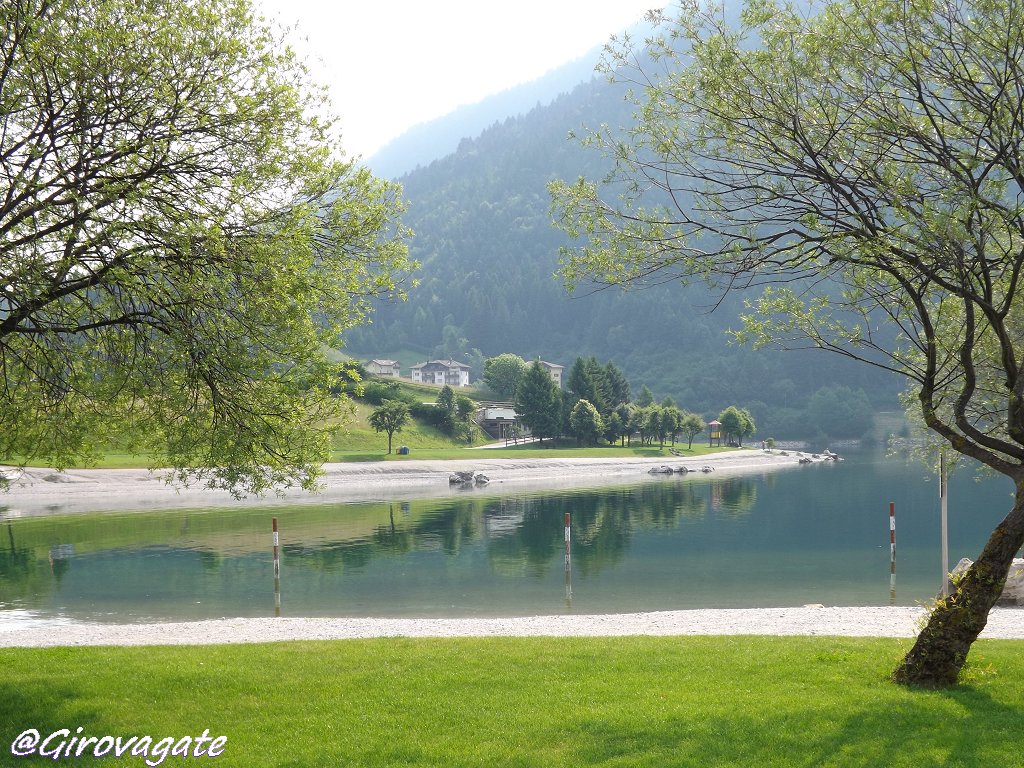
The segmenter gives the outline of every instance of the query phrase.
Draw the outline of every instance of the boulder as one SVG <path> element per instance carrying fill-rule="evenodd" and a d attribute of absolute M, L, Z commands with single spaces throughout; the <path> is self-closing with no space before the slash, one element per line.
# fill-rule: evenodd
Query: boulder
<path fill-rule="evenodd" d="M 997 603 L 1024 606 L 1024 558 L 1014 558 L 1011 565 L 1002 593 Z M 972 560 L 963 557 L 951 571 L 951 577 L 954 582 L 972 565 Z"/>
<path fill-rule="evenodd" d="M 486 485 L 491 481 L 485 474 L 472 471 L 458 471 L 450 474 L 449 479 L 450 485 L 470 486 L 475 485 Z"/>

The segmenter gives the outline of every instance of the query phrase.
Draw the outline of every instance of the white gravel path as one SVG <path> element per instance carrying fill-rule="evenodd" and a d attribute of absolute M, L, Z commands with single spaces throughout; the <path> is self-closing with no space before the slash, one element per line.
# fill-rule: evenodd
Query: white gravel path
<path fill-rule="evenodd" d="M 915 637 L 925 610 L 913 607 L 790 607 L 765 609 L 709 609 L 609 615 L 566 615 L 502 618 L 438 619 L 303 618 L 241 618 L 179 623 L 134 624 L 56 624 L 49 622 L 18 629 L 0 627 L 0 647 L 82 646 L 87 645 L 164 645 L 272 642 L 294 640 L 332 640 L 395 637 L 574 636 L 605 636 L 770 635 Z M 983 638 L 1024 639 L 1024 608 L 997 608 L 992 611 Z"/>

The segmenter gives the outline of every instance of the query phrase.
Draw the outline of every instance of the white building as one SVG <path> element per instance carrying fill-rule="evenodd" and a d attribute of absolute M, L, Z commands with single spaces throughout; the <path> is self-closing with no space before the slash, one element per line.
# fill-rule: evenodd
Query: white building
<path fill-rule="evenodd" d="M 435 360 L 421 363 L 411 367 L 411 377 L 413 382 L 417 382 L 456 387 L 469 387 L 469 380 L 470 366 L 454 360 L 448 360 Z"/>
<path fill-rule="evenodd" d="M 367 373 L 380 376 L 389 376 L 397 378 L 400 376 L 400 365 L 397 361 L 385 359 L 374 359 L 367 362 L 364 367 Z"/>

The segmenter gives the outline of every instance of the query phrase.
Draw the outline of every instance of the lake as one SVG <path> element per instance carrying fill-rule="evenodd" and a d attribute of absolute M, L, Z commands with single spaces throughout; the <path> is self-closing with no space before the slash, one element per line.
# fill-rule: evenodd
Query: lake
<path fill-rule="evenodd" d="M 828 605 L 915 605 L 933 597 L 941 585 L 938 482 L 920 466 L 872 452 L 846 454 L 843 461 L 731 476 L 693 473 L 663 478 L 639 475 L 632 483 L 570 491 L 501 493 L 486 487 L 438 498 L 361 503 L 237 506 L 210 509 L 97 513 L 11 519 L 0 512 L 0 625 L 9 629 L 45 621 L 133 622 L 267 616 L 450 617 L 651 611 L 711 607 L 772 607 L 820 603 Z M 979 481 L 963 470 L 951 478 L 949 504 L 950 566 L 963 556 L 975 558 L 993 528 L 1012 506 L 1012 483 L 997 476 Z M 896 574 L 890 574 L 889 502 L 896 503 Z M 280 580 L 274 581 L 271 518 L 280 526 Z M 565 567 L 564 514 L 571 513 L 571 569 Z"/>

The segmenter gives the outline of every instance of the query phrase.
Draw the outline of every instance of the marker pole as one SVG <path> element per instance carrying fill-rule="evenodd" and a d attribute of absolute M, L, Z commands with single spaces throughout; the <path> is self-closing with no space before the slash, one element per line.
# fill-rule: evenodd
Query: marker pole
<path fill-rule="evenodd" d="M 565 563 L 565 597 L 567 609 L 571 608 L 572 598 L 571 571 L 571 515 L 567 512 L 564 516 Z"/>
<path fill-rule="evenodd" d="M 894 563 L 896 554 L 895 523 L 895 506 L 894 502 L 890 502 L 889 512 L 890 534 L 890 541 L 891 559 Z"/>
<path fill-rule="evenodd" d="M 891 556 L 890 579 L 890 601 L 894 604 L 896 597 L 896 554 L 895 531 L 895 503 L 890 501 L 889 510 L 890 536 L 890 550 Z"/>
<path fill-rule="evenodd" d="M 569 570 L 571 566 L 571 527 L 570 529 L 571 515 L 567 511 L 564 516 L 564 531 L 565 553 L 565 566 L 566 570 Z"/>
<path fill-rule="evenodd" d="M 272 520 L 273 563 L 275 603 L 275 617 L 280 617 L 281 613 L 280 568 L 279 534 L 278 527 L 278 521 L 275 516 Z"/>

